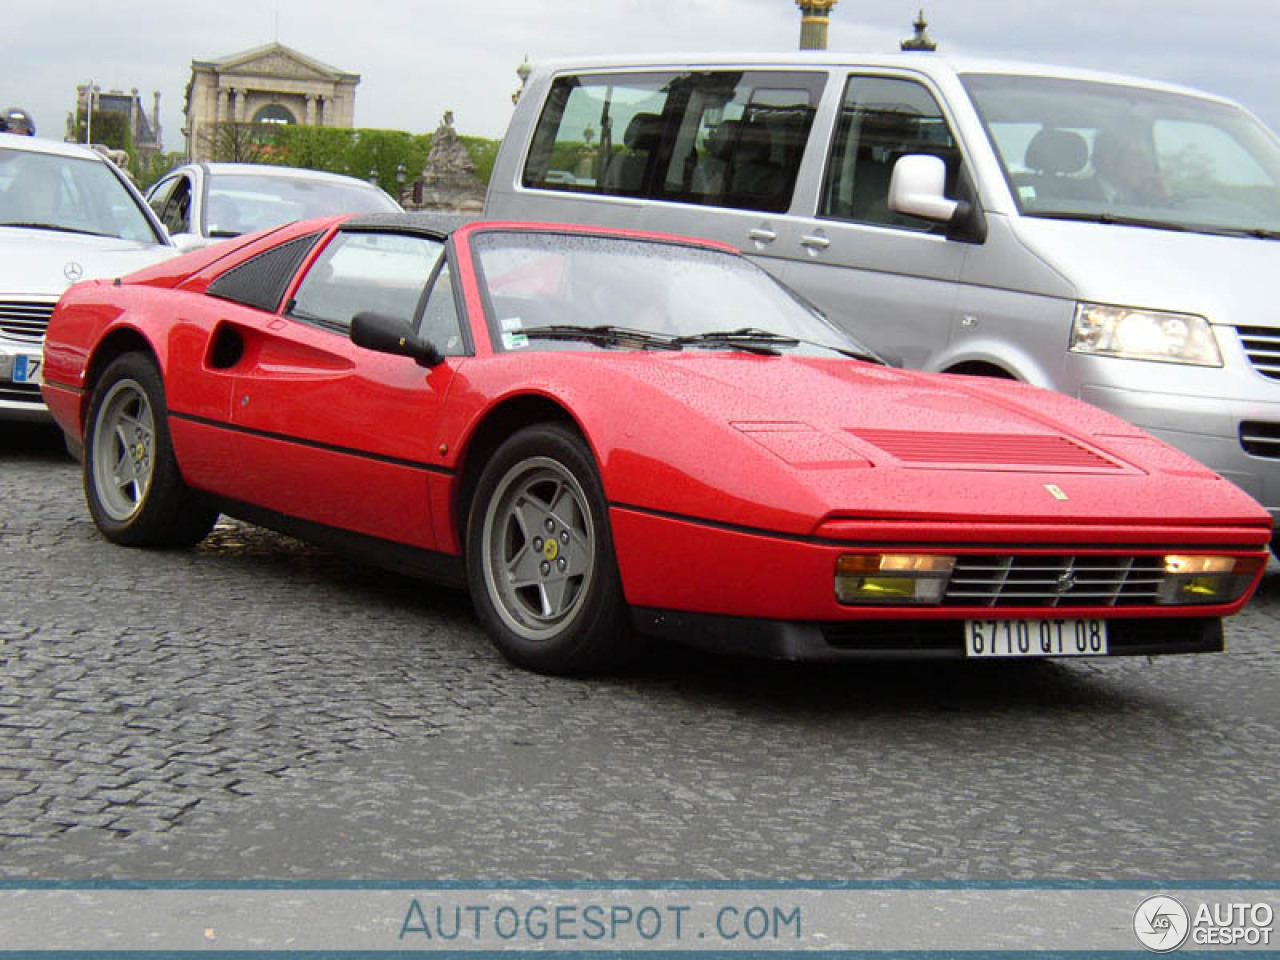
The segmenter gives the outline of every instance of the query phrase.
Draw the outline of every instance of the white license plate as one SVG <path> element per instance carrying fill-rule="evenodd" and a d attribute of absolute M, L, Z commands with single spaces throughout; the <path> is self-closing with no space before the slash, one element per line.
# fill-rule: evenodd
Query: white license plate
<path fill-rule="evenodd" d="M 1031 657 L 1096 656 L 1108 654 L 1107 622 L 1095 619 L 1062 619 L 1031 620 L 987 619 L 965 621 L 966 657 Z"/>
<path fill-rule="evenodd" d="M 42 364 L 42 357 L 35 355 L 16 355 L 14 361 L 12 379 L 14 383 L 41 383 L 40 371 Z"/>

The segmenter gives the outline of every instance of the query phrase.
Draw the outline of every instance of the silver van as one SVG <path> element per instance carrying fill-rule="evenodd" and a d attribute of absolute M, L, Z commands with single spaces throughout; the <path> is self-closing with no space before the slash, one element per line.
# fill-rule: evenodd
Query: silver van
<path fill-rule="evenodd" d="M 1119 415 L 1203 461 L 1280 515 L 1280 294 L 1280 140 L 1231 101 L 1183 88 L 1107 74 L 1023 64 L 951 59 L 932 54 L 825 54 L 604 59 L 542 65 L 534 71 L 514 113 L 491 179 L 485 213 L 489 217 L 591 223 L 711 237 L 736 245 L 887 357 L 912 368 L 1017 378 L 1074 395 Z"/>

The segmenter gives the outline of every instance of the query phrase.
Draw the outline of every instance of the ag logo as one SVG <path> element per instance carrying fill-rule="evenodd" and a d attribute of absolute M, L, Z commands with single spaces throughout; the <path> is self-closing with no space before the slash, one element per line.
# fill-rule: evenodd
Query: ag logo
<path fill-rule="evenodd" d="M 68 261 L 64 266 L 64 275 L 67 280 L 74 283 L 80 280 L 83 276 L 83 268 L 77 261 Z"/>
<path fill-rule="evenodd" d="M 1141 903 L 1135 912 L 1133 924 L 1135 934 L 1143 946 L 1152 952 L 1165 953 L 1175 950 L 1185 942 L 1190 928 L 1190 916 L 1178 900 L 1166 895 L 1156 895 L 1148 898 Z"/>

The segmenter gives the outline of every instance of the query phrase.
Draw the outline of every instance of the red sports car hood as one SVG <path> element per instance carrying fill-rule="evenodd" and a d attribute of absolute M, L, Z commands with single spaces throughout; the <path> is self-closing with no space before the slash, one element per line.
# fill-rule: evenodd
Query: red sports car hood
<path fill-rule="evenodd" d="M 1070 523 L 1269 523 L 1267 513 L 1237 487 L 1128 423 L 1062 395 L 1012 382 L 901 371 L 849 361 L 686 351 L 678 355 L 637 354 L 581 357 L 593 369 L 595 403 L 576 406 L 591 411 L 588 427 L 603 463 L 607 492 L 612 502 L 749 526 L 809 534 L 820 521 L 840 517 Z"/>

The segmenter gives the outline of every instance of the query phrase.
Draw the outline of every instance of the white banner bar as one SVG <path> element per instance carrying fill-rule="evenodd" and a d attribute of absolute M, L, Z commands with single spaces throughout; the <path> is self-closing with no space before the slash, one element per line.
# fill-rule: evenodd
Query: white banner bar
<path fill-rule="evenodd" d="M 257 888 L 248 885 L 234 888 L 0 888 L 0 951 L 193 951 L 226 950 L 287 951 L 720 951 L 1085 951 L 1206 949 L 1278 950 L 1274 927 L 1280 888 L 1171 889 L 922 887 L 853 889 L 793 888 L 431 888 Z"/>

